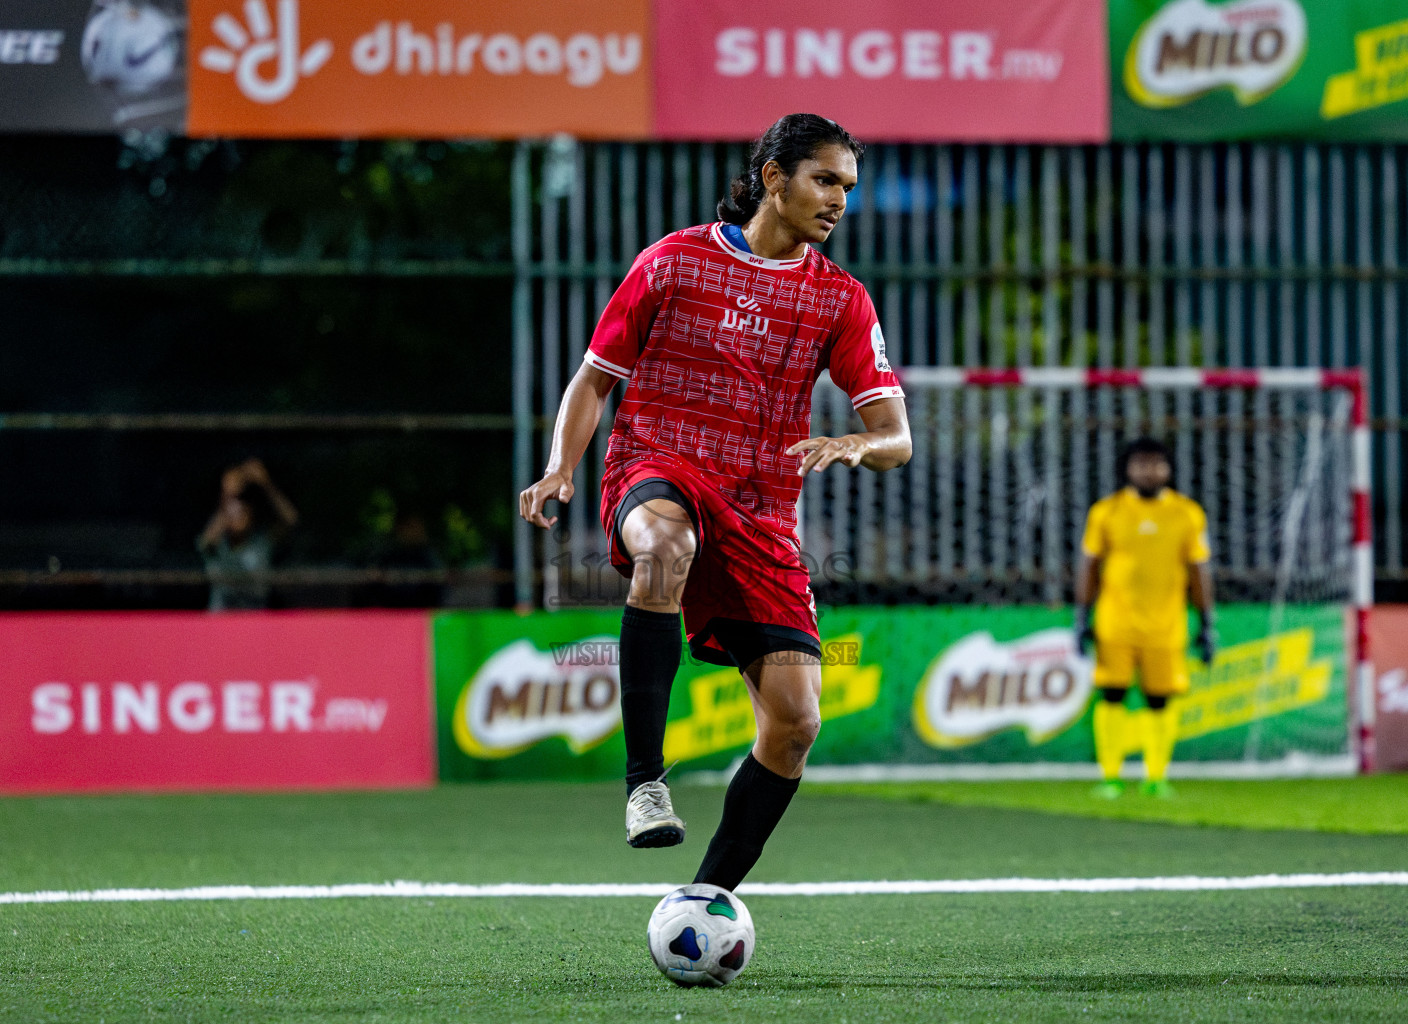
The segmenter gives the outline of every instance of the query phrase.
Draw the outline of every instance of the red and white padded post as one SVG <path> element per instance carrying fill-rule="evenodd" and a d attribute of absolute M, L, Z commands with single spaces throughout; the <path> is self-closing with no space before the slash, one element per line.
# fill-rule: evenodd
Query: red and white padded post
<path fill-rule="evenodd" d="M 1352 445 L 1353 461 L 1351 477 L 1353 526 L 1353 601 L 1355 621 L 1354 665 L 1358 759 L 1361 773 L 1373 772 L 1376 761 L 1375 727 L 1376 715 L 1375 680 L 1370 647 L 1369 624 L 1373 601 L 1373 570 L 1370 438 L 1365 380 L 1362 369 L 1323 371 L 1323 387 L 1346 387 L 1352 394 Z"/>

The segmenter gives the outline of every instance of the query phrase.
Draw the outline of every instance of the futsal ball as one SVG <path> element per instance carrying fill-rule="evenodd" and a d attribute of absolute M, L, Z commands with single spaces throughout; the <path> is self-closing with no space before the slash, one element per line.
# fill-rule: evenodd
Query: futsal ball
<path fill-rule="evenodd" d="M 164 10 L 138 0 L 96 3 L 85 29 L 81 47 L 82 62 L 89 81 L 95 85 L 109 86 L 124 96 L 134 96 L 152 91 L 175 77 L 179 70 L 181 47 L 178 27 L 174 19 Z"/>
<path fill-rule="evenodd" d="M 651 915 L 648 927 L 648 944 L 654 962 L 666 977 L 683 987 L 718 987 L 728 984 L 743 970 L 753 953 L 755 941 L 751 915 L 740 899 L 727 889 L 707 884 L 690 884 L 670 892 L 658 904 Z"/>

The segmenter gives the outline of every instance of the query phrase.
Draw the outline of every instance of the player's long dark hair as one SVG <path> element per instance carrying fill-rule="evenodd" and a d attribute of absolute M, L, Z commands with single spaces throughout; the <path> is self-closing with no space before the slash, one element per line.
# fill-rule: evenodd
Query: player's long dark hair
<path fill-rule="evenodd" d="M 786 115 L 773 124 L 753 145 L 748 169 L 732 180 L 730 194 L 718 203 L 717 216 L 724 222 L 739 225 L 745 224 L 755 215 L 766 195 L 761 169 L 770 161 L 776 161 L 787 176 L 791 177 L 803 160 L 812 158 L 821 148 L 831 145 L 845 146 L 853 153 L 859 166 L 865 147 L 836 122 L 813 114 L 797 113 Z"/>
<path fill-rule="evenodd" d="M 1120 453 L 1118 469 L 1120 483 L 1128 482 L 1128 464 L 1134 456 L 1143 454 L 1161 456 L 1169 465 L 1171 474 L 1174 467 L 1172 454 L 1168 446 L 1155 438 L 1144 436 L 1129 442 Z"/>

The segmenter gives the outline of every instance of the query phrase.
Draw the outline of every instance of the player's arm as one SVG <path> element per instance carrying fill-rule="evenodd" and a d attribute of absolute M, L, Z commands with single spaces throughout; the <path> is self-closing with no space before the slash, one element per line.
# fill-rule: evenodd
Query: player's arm
<path fill-rule="evenodd" d="M 1102 564 L 1106 546 L 1103 523 L 1105 504 L 1097 503 L 1089 512 L 1081 548 L 1081 556 L 1075 584 L 1075 613 L 1073 625 L 1078 653 L 1084 655 L 1096 639 L 1090 613 L 1099 592 Z"/>
<path fill-rule="evenodd" d="M 1215 613 L 1212 576 L 1210 560 L 1190 565 L 1189 581 L 1190 599 L 1200 618 L 1200 626 L 1195 645 L 1204 664 L 1211 665 L 1216 651 Z"/>
<path fill-rule="evenodd" d="M 789 447 L 788 454 L 803 456 L 798 475 L 821 471 L 836 462 L 883 471 L 906 464 L 912 455 L 912 444 L 900 381 L 886 358 L 883 336 L 873 304 L 864 288 L 857 286 L 834 326 L 824 367 L 829 371 L 832 382 L 850 398 L 866 429 L 839 437 L 814 436 Z"/>
<path fill-rule="evenodd" d="M 1078 652 L 1084 654 L 1095 639 L 1093 625 L 1091 621 L 1091 610 L 1099 591 L 1102 560 L 1082 552 L 1075 587 L 1075 599 L 1076 605 L 1074 627 Z"/>
<path fill-rule="evenodd" d="M 883 398 L 863 405 L 857 411 L 865 427 L 863 432 L 835 437 L 813 437 L 793 445 L 787 450 L 788 454 L 805 456 L 798 470 L 799 475 L 821 471 L 838 461 L 852 468 L 860 466 L 878 471 L 893 469 L 908 462 L 912 453 L 912 445 L 904 400 L 897 398 Z"/>
<path fill-rule="evenodd" d="M 557 522 L 558 517 L 546 518 L 543 514 L 544 505 L 549 499 L 564 503 L 570 501 L 575 489 L 571 479 L 603 414 L 606 397 L 620 379 L 584 362 L 566 389 L 555 421 L 548 463 L 543 478 L 519 494 L 520 516 L 529 522 L 547 529 Z"/>
<path fill-rule="evenodd" d="M 1195 646 L 1203 663 L 1211 666 L 1215 654 L 1216 646 L 1213 589 L 1210 546 L 1208 542 L 1206 516 L 1201 508 L 1194 504 L 1190 533 L 1185 551 L 1189 569 L 1189 583 L 1190 599 L 1200 618 L 1199 631 L 1195 641 Z"/>
<path fill-rule="evenodd" d="M 654 246 L 639 256 L 604 308 L 582 364 L 565 391 L 554 426 L 548 462 L 543 478 L 519 494 L 520 517 L 533 524 L 547 529 L 557 522 L 557 516 L 549 519 L 542 514 L 546 501 L 569 502 L 575 489 L 571 479 L 603 414 L 606 397 L 619 379 L 629 379 L 648 336 L 662 296 L 669 286 L 669 275 L 656 271 L 651 256 Z"/>

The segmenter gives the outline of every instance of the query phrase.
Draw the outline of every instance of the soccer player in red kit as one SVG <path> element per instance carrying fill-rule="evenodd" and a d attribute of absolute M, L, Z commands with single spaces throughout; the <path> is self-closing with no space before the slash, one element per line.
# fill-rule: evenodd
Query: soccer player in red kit
<path fill-rule="evenodd" d="M 806 758 L 819 730 L 820 646 L 815 607 L 797 538 L 797 503 L 804 478 L 837 463 L 883 471 L 904 464 L 912 452 L 902 390 L 887 358 L 874 306 L 862 285 L 811 246 L 826 240 L 843 214 L 864 148 L 836 123 L 809 113 L 780 118 L 753 146 L 749 167 L 718 206 L 719 222 L 676 231 L 643 251 L 606 307 L 580 369 L 563 395 L 545 476 L 520 494 L 520 514 L 535 525 L 551 527 L 543 505 L 573 497 L 572 475 L 602 414 L 605 396 L 620 379 L 627 382 L 608 446 L 600 512 L 615 567 L 630 578 L 620 644 L 621 703 L 627 754 L 627 842 L 634 847 L 668 846 L 684 841 L 685 825 L 672 808 L 662 755 L 670 688 L 681 658 L 681 609 L 692 654 L 704 661 L 737 667 L 747 684 L 757 723 L 757 741 L 728 786 L 721 821 L 695 879 L 733 890 L 753 866 L 797 789 Z M 851 397 L 865 430 L 838 437 L 810 437 L 811 390 L 823 369 Z"/>

